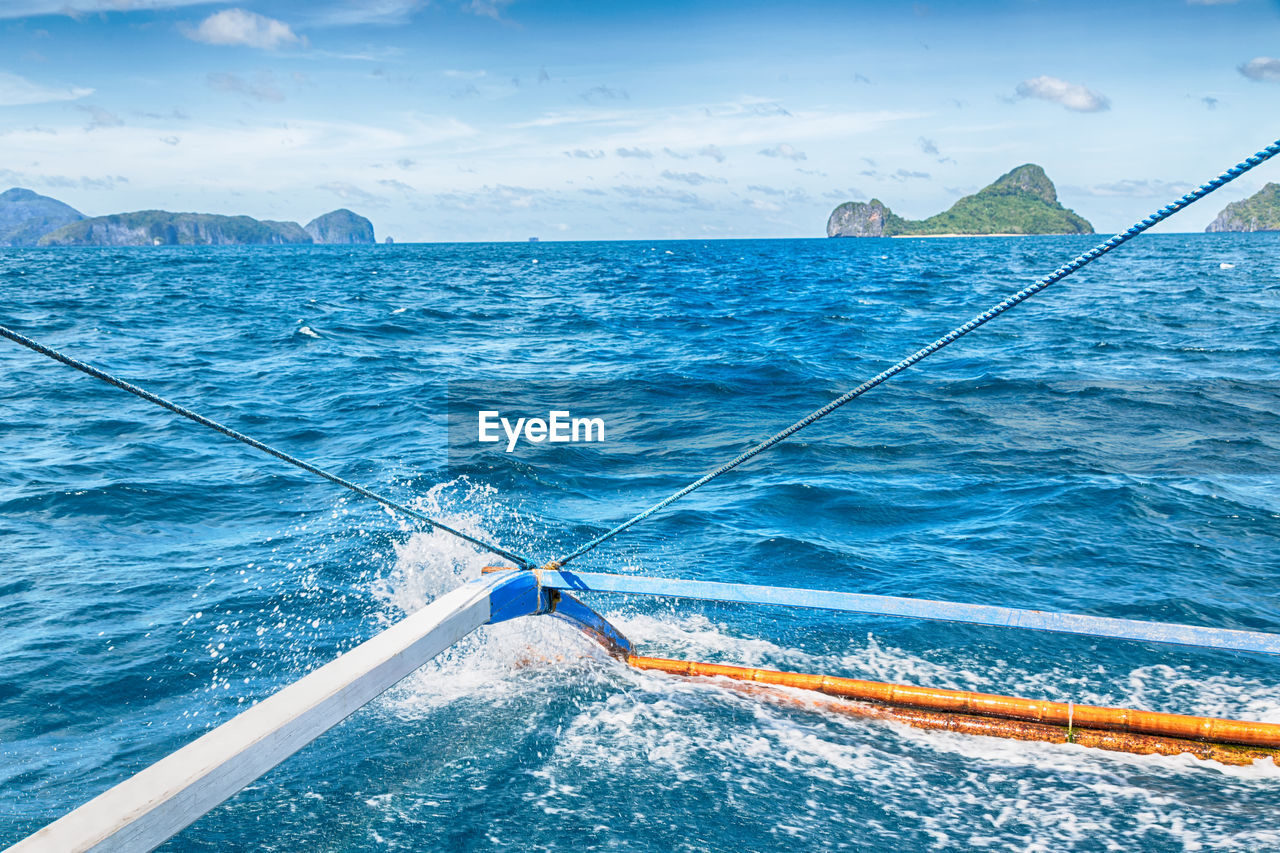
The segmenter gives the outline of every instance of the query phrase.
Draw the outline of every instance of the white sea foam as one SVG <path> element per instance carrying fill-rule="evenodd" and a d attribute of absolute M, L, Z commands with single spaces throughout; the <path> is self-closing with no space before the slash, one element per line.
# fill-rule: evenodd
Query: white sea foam
<path fill-rule="evenodd" d="M 484 627 L 450 649 L 391 692 L 390 701 L 397 714 L 412 717 L 467 696 L 502 703 L 522 687 L 525 671 L 606 657 L 602 649 L 569 626 L 556 619 L 519 619 Z M 481 575 L 482 568 L 494 563 L 494 556 L 441 530 L 414 534 L 396 548 L 396 561 L 391 571 L 378 586 L 375 593 L 401 614 L 415 611 L 446 592 Z M 459 480 L 433 487 L 420 501 L 422 510 L 464 532 L 488 539 L 495 539 L 483 527 L 484 506 L 495 498 L 495 490 Z M 447 512 L 441 504 L 445 491 L 462 491 L 460 503 L 474 507 L 470 512 Z"/>
<path fill-rule="evenodd" d="M 1219 500 L 1223 499 L 1276 515 L 1280 513 L 1280 482 L 1272 476 L 1218 474 L 1211 477 L 1182 481 L 1164 481 L 1164 485 L 1174 489 Z"/>
<path fill-rule="evenodd" d="M 483 629 L 402 684 L 381 704 L 384 711 L 411 726 L 429 718 L 447 727 L 460 708 L 483 709 L 487 720 L 554 733 L 554 750 L 523 759 L 522 801 L 549 815 L 569 815 L 618 830 L 616 803 L 603 793 L 616 778 L 650 794 L 629 804 L 629 826 L 687 818 L 660 814 L 660 800 L 705 790 L 727 810 L 766 816 L 769 829 L 753 843 L 780 848 L 822 840 L 826 849 L 892 846 L 1005 850 L 1122 849 L 1268 849 L 1280 846 L 1280 830 L 1242 815 L 1280 792 L 1280 770 L 1268 763 L 1231 768 L 1186 757 L 1138 756 L 1066 746 L 924 731 L 766 699 L 713 679 L 686 679 L 628 668 L 610 660 L 590 641 L 556 619 L 522 619 Z M 794 649 L 699 613 L 619 611 L 607 614 L 640 648 L 680 656 L 972 689 L 1011 684 L 1027 695 L 1072 694 L 1078 700 L 1114 698 L 1115 684 L 1096 689 L 1084 673 L 1020 670 L 1016 663 L 926 657 L 861 636 L 851 637 L 846 649 L 820 654 Z M 1159 665 L 1135 668 L 1119 686 L 1129 704 L 1160 707 L 1173 701 L 1181 710 L 1280 721 L 1280 688 L 1256 681 Z M 410 611 L 478 573 L 488 557 L 448 535 L 417 533 L 401 546 L 381 593 L 398 609 Z M 483 533 L 476 514 L 447 517 L 468 532 Z"/>

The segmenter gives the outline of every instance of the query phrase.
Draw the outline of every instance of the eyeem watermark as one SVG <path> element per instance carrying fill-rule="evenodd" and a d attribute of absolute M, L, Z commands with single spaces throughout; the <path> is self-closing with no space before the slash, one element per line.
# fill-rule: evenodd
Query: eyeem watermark
<path fill-rule="evenodd" d="M 860 418 L 834 417 L 813 425 L 801 443 L 818 448 L 842 448 L 834 456 L 802 457 L 824 465 L 847 459 L 855 472 L 877 459 L 880 446 L 903 448 L 905 464 L 928 466 L 945 459 L 949 442 L 969 447 L 992 477 L 1037 475 L 1053 453 L 1098 475 L 1114 473 L 1163 481 L 1180 477 L 1205 482 L 1214 493 L 1261 510 L 1274 506 L 1274 486 L 1280 466 L 1280 446 L 1259 437 L 1280 435 L 1280 383 L 1271 378 L 1137 379 L 1054 374 L 1019 386 L 1016 398 L 1002 398 L 985 423 L 958 416 L 933 422 L 929 445 L 919 443 L 918 420 L 930 412 L 923 399 L 897 394 L 868 398 L 868 411 Z M 624 370 L 614 377 L 537 375 L 515 378 L 450 379 L 447 389 L 448 464 L 450 473 L 501 488 L 548 476 L 580 495 L 588 492 L 595 477 L 679 476 L 719 465 L 761 435 L 761 419 L 778 426 L 791 420 L 802 407 L 813 403 L 812 394 L 797 394 L 768 374 L 740 380 L 733 393 L 727 393 L 721 376 L 660 375 L 648 378 Z M 1008 469 L 1007 446 L 1013 435 L 1028 468 Z M 760 399 L 758 406 L 742 407 L 740 392 Z M 1189 451 L 1186 436 L 1199 439 Z M 794 455 L 810 453 L 792 444 Z M 438 426 L 432 407 L 430 427 Z"/>
<path fill-rule="evenodd" d="M 661 414 L 647 411 L 638 416 L 633 407 L 619 406 L 618 401 L 625 398 L 621 383 L 553 377 L 530 379 L 474 380 L 450 380 L 448 387 L 449 466 L 456 472 L 470 474 L 482 469 L 521 470 L 521 465 L 548 466 L 567 472 L 599 470 L 610 455 L 624 456 L 637 452 L 634 442 L 637 428 Z"/>
<path fill-rule="evenodd" d="M 480 410 L 478 414 L 478 441 L 482 443 L 497 443 L 506 440 L 505 452 L 512 453 L 522 439 L 534 444 L 549 443 L 597 443 L 605 441 L 605 424 L 603 418 L 573 417 L 569 410 L 550 410 L 546 419 L 518 417 L 514 422 L 496 410 Z"/>

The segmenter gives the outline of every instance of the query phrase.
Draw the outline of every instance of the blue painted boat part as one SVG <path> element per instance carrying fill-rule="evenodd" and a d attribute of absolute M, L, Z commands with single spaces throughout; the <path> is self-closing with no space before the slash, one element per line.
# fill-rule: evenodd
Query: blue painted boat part
<path fill-rule="evenodd" d="M 560 590 L 543 586 L 539 582 L 537 573 L 519 570 L 512 570 L 501 575 L 502 579 L 490 594 L 490 616 L 487 624 L 494 624 L 524 616 L 546 614 L 554 616 L 569 623 L 591 637 L 615 657 L 625 660 L 634 651 L 631 642 L 603 617 L 576 598 Z M 492 575 L 486 574 L 481 580 L 492 580 Z"/>
<path fill-rule="evenodd" d="M 495 624 L 523 616 L 550 612 L 552 608 L 552 590 L 540 586 L 535 575 L 527 571 L 514 571 L 505 575 L 499 575 L 497 584 L 490 594 L 490 616 L 487 624 Z M 494 578 L 493 574 L 487 574 L 477 581 L 469 583 L 485 582 Z"/>
<path fill-rule="evenodd" d="M 559 600 L 550 614 L 568 622 L 587 634 L 603 646 L 614 657 L 625 661 L 635 652 L 632 643 L 614 626 L 598 613 L 576 598 L 568 593 L 553 589 L 548 591 L 559 595 Z"/>
<path fill-rule="evenodd" d="M 555 570 L 536 570 L 542 588 L 581 592 L 621 593 L 726 602 L 821 609 L 863 614 L 923 619 L 1007 628 L 1015 628 L 1223 650 L 1280 655 L 1280 635 L 1267 633 L 1033 610 L 898 597 L 755 585 Z"/>

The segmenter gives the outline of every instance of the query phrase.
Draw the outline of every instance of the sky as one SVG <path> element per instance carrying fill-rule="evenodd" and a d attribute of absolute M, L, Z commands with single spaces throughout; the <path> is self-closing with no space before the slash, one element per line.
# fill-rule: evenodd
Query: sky
<path fill-rule="evenodd" d="M 232 0 L 0 0 L 0 189 L 20 185 L 65 201 L 88 215 L 157 208 L 299 221 L 344 206 L 372 219 L 377 233 L 404 242 L 456 241 L 819 237 L 838 202 L 879 198 L 900 215 L 923 219 L 1026 161 L 1043 165 L 1064 202 L 1103 231 L 1118 231 L 1280 136 L 1280 0 L 923 2 L 919 3 L 710 0 L 617 3 L 558 0 Z M 1200 231 L 1225 204 L 1280 179 L 1280 164 L 1269 164 L 1160 227 L 1170 231 Z"/>

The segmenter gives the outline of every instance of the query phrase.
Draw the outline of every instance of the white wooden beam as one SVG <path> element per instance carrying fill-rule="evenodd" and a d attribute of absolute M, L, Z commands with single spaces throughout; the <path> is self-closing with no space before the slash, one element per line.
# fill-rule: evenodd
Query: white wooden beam
<path fill-rule="evenodd" d="M 8 853 L 95 851 L 148 851 L 161 844 L 472 631 L 490 621 L 492 592 L 508 603 L 515 597 L 537 608 L 538 590 L 530 572 L 506 572 L 482 577 L 444 595 L 402 621 L 280 691 L 9 848 Z"/>

